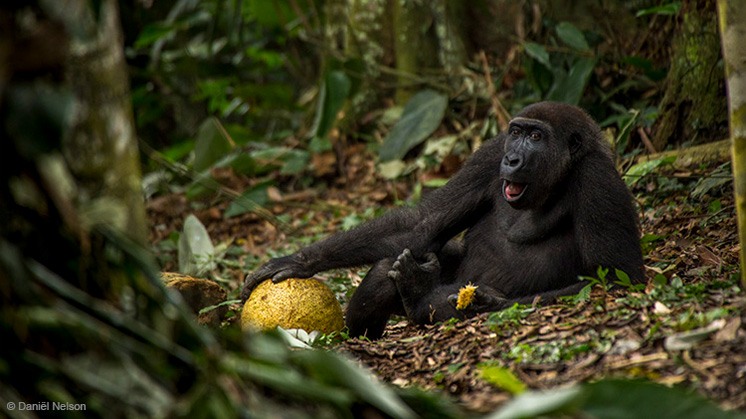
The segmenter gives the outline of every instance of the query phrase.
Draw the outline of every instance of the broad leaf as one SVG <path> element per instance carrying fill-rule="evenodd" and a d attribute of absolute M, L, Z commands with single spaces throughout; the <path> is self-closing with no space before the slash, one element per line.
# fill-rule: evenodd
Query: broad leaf
<path fill-rule="evenodd" d="M 643 162 L 636 164 L 628 169 L 623 178 L 626 184 L 630 187 L 634 185 L 643 177 L 651 173 L 660 166 L 672 164 L 677 159 L 676 155 Z"/>
<path fill-rule="evenodd" d="M 701 419 L 722 418 L 743 418 L 743 415 L 735 412 L 727 412 L 720 409 L 711 402 L 698 395 L 691 392 L 650 382 L 634 380 L 604 380 L 585 386 L 587 399 L 583 406 L 582 410 L 587 415 L 577 415 L 583 417 L 592 417 L 609 419 L 637 417 L 645 417 L 661 419 L 673 418 Z"/>
<path fill-rule="evenodd" d="M 566 44 L 570 47 L 576 50 L 583 51 L 589 50 L 590 48 L 583 33 L 575 26 L 568 22 L 563 22 L 557 25 L 556 29 L 558 37 Z"/>
<path fill-rule="evenodd" d="M 388 161 L 403 158 L 407 152 L 424 141 L 435 131 L 442 121 L 448 102 L 447 95 L 431 90 L 423 90 L 414 95 L 405 106 L 401 119 L 394 125 L 384 141 L 380 149 L 380 161 Z"/>
<path fill-rule="evenodd" d="M 190 215 L 185 219 L 183 231 L 179 238 L 178 247 L 178 255 L 179 269 L 181 273 L 189 275 L 200 275 L 215 268 L 214 263 L 215 249 L 206 229 L 196 216 Z"/>
<path fill-rule="evenodd" d="M 559 413 L 575 411 L 582 400 L 583 393 L 583 389 L 578 386 L 568 388 L 545 391 L 536 391 L 526 392 L 516 397 L 492 415 L 487 416 L 488 419 L 508 419 L 529 418 L 552 415 L 557 417 Z"/>
<path fill-rule="evenodd" d="M 581 58 L 574 62 L 570 70 L 566 73 L 560 70 L 555 71 L 555 79 L 551 91 L 548 93 L 547 100 L 558 101 L 574 105 L 578 104 L 592 73 L 596 63 L 596 58 Z"/>
<path fill-rule="evenodd" d="M 195 145 L 195 151 L 194 170 L 200 172 L 210 168 L 213 164 L 222 158 L 233 149 L 233 144 L 217 118 L 209 117 L 200 125 L 197 135 Z"/>
<path fill-rule="evenodd" d="M 327 73 L 319 91 L 316 114 L 313 127 L 311 133 L 311 137 L 325 137 L 335 124 L 337 116 L 349 94 L 351 87 L 351 81 L 344 72 L 336 70 Z"/>
<path fill-rule="evenodd" d="M 664 15 L 676 15 L 681 8 L 683 2 L 677 1 L 662 5 L 644 9 L 639 10 L 636 14 L 636 17 L 639 17 L 653 14 Z"/>
<path fill-rule="evenodd" d="M 534 43 L 530 42 L 526 42 L 524 45 L 525 52 L 531 57 L 543 65 L 547 68 L 552 68 L 549 60 L 549 54 L 544 46 Z"/>
<path fill-rule="evenodd" d="M 479 364 L 478 368 L 480 372 L 480 377 L 491 384 L 512 394 L 520 394 L 526 391 L 527 385 L 514 375 L 513 372 L 506 368 L 497 365 L 485 364 Z"/>
<path fill-rule="evenodd" d="M 391 389 L 375 381 L 361 369 L 332 353 L 324 351 L 298 351 L 290 354 L 308 373 L 314 380 L 322 384 L 331 385 L 350 390 L 363 400 L 379 409 L 388 416 L 394 418 L 416 418 L 415 413 L 405 404 L 401 401 Z"/>
<path fill-rule="evenodd" d="M 253 211 L 258 208 L 264 206 L 268 201 L 268 193 L 267 193 L 270 182 L 265 182 L 255 186 L 252 188 L 247 190 L 239 197 L 232 201 L 224 213 L 224 218 L 229 218 L 249 212 Z"/>

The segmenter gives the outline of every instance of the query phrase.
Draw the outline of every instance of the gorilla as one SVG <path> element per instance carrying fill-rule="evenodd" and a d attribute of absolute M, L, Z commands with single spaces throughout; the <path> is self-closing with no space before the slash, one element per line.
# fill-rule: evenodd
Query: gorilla
<path fill-rule="evenodd" d="M 414 207 L 395 209 L 350 231 L 338 233 L 287 256 L 272 259 L 246 277 L 241 298 L 246 300 L 256 285 L 269 278 L 276 282 L 289 278 L 306 278 L 329 269 L 367 265 L 373 265 L 349 301 L 345 316 L 350 335 L 379 339 L 391 314 L 405 314 L 413 323 L 424 324 L 500 310 L 516 303 L 530 303 L 538 297 L 545 303 L 559 296 L 575 294 L 585 285 L 577 277 L 595 275 L 599 267 L 620 269 L 636 283 L 645 279 L 639 237 L 638 220 L 632 197 L 616 170 L 609 147 L 604 141 L 599 127 L 590 116 L 578 107 L 560 103 L 542 102 L 527 107 L 511 120 L 507 130 L 478 149 L 443 187 L 428 194 Z M 477 287 L 472 304 L 465 309 L 456 310 L 457 291 L 467 283 Z"/>

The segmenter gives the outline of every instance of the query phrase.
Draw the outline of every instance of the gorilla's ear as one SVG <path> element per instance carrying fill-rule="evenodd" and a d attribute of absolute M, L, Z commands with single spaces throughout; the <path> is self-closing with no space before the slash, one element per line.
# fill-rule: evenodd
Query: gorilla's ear
<path fill-rule="evenodd" d="M 568 146 L 571 154 L 575 154 L 578 150 L 579 151 L 582 145 L 582 138 L 580 134 L 578 133 L 572 133 L 569 138 L 569 142 Z"/>

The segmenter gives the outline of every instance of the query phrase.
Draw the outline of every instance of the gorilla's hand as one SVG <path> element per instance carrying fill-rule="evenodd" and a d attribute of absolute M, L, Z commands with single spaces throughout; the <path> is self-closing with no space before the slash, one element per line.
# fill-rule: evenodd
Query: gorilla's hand
<path fill-rule="evenodd" d="M 314 275 L 316 272 L 309 268 L 306 260 L 300 253 L 296 253 L 286 256 L 272 259 L 255 271 L 247 276 L 243 285 L 241 296 L 242 301 L 246 301 L 255 287 L 267 279 L 271 279 L 276 283 L 291 278 L 308 278 Z"/>
<path fill-rule="evenodd" d="M 503 294 L 485 285 L 479 285 L 475 291 L 472 302 L 466 307 L 458 311 L 462 313 L 467 317 L 471 317 L 484 312 L 492 312 L 501 310 L 508 307 L 510 303 L 510 300 L 506 299 Z M 447 297 L 449 303 L 455 308 L 458 300 L 458 293 L 452 294 Z"/>

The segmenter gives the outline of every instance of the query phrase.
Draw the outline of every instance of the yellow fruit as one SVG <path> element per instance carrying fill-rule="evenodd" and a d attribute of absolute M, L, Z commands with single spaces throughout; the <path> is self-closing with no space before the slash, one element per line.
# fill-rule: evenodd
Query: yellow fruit
<path fill-rule="evenodd" d="M 462 310 L 468 307 L 473 301 L 475 292 L 478 287 L 471 284 L 468 284 L 463 287 L 459 289 L 459 292 L 457 300 L 456 309 Z"/>
<path fill-rule="evenodd" d="M 269 330 L 279 326 L 285 329 L 303 329 L 308 332 L 319 331 L 326 334 L 341 330 L 344 326 L 343 315 L 340 305 L 329 288 L 320 281 L 313 279 L 289 279 L 275 284 L 270 280 L 264 281 L 255 288 L 243 308 L 241 318 L 241 325 L 244 330 L 249 329 Z"/>

